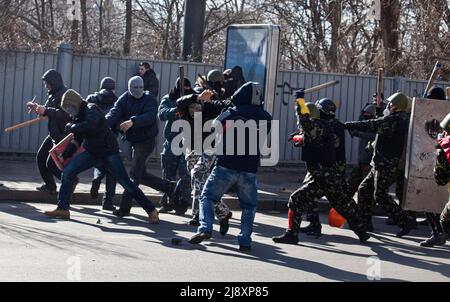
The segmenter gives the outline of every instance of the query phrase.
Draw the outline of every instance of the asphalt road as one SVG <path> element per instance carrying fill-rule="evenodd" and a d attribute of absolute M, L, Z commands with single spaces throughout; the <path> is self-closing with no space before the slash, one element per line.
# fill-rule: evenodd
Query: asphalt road
<path fill-rule="evenodd" d="M 428 235 L 427 227 L 422 227 L 405 238 L 399 239 L 393 236 L 398 229 L 384 224 L 384 218 L 375 217 L 375 227 L 378 231 L 365 245 L 361 245 L 354 234 L 347 229 L 330 228 L 326 223 L 326 216 L 321 217 L 324 223 L 323 236 L 318 239 L 302 236 L 301 241 L 297 246 L 273 244 L 271 237 L 282 233 L 286 225 L 286 213 L 257 212 L 255 224 L 253 249 L 250 254 L 239 253 L 236 237 L 239 231 L 239 212 L 234 213 L 229 234 L 223 238 L 218 232 L 213 233 L 214 239 L 193 247 L 186 240 L 196 230 L 187 224 L 188 216 L 183 217 L 167 214 L 160 214 L 162 222 L 158 225 L 148 225 L 143 210 L 134 208 L 132 218 L 118 219 L 94 206 L 73 206 L 71 221 L 59 221 L 46 218 L 42 212 L 55 206 L 47 204 L 0 203 L 0 281 L 304 281 L 365 281 L 381 279 L 381 281 L 450 281 L 450 245 L 429 249 L 419 247 L 417 243 Z M 174 237 L 182 238 L 181 245 L 173 245 L 170 240 Z"/>

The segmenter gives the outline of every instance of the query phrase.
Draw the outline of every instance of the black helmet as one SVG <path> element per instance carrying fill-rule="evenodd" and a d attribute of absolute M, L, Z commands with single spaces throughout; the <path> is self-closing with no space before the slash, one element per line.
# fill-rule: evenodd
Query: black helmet
<path fill-rule="evenodd" d="M 328 98 L 324 98 L 322 99 L 317 101 L 316 104 L 316 105 L 320 112 L 328 116 L 335 116 L 336 112 L 336 106 L 334 102 L 330 99 Z"/>

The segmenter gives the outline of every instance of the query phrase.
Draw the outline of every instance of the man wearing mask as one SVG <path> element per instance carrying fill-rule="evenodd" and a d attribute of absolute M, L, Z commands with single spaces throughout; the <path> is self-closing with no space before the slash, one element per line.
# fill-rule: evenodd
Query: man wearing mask
<path fill-rule="evenodd" d="M 155 147 L 156 136 L 158 135 L 157 114 L 157 102 L 154 96 L 148 92 L 144 92 L 144 83 L 142 77 L 136 76 L 130 79 L 128 85 L 128 91 L 121 95 L 110 111 L 106 116 L 110 128 L 114 131 L 119 130 L 123 135 L 123 139 L 130 143 L 132 150 L 132 154 L 130 174 L 131 177 L 137 185 L 143 184 L 157 190 L 166 193 L 172 199 L 175 194 L 176 183 L 164 180 L 151 174 L 146 171 L 146 164 L 147 160 L 153 151 Z M 132 205 L 132 200 L 129 195 L 124 195 L 119 209 L 112 213 L 120 217 L 129 216 Z"/>
<path fill-rule="evenodd" d="M 72 157 L 80 145 L 84 146 L 85 151 L 79 154 L 70 161 L 63 169 L 62 176 L 61 187 L 58 196 L 58 201 L 57 208 L 52 211 L 46 211 L 44 214 L 52 218 L 70 219 L 70 196 L 73 191 L 73 185 L 78 174 L 94 166 L 101 164 L 110 172 L 125 189 L 124 196 L 130 195 L 130 198 L 135 198 L 147 213 L 150 224 L 155 224 L 159 222 L 158 212 L 152 203 L 128 176 L 119 153 L 119 147 L 115 136 L 109 127 L 102 111 L 96 104 L 85 102 L 76 91 L 70 89 L 63 95 L 61 107 L 71 118 L 71 123 L 66 124 L 68 131 L 74 135 L 74 138 L 69 144 L 61 156 L 63 160 Z"/>
<path fill-rule="evenodd" d="M 177 156 L 173 154 L 171 146 L 173 138 L 179 134 L 179 132 L 173 132 L 171 129 L 173 122 L 181 118 L 177 111 L 177 107 L 176 103 L 177 99 L 181 97 L 180 82 L 179 77 L 176 81 L 175 85 L 169 93 L 163 97 L 159 106 L 158 113 L 158 117 L 162 122 L 166 122 L 164 130 L 164 134 L 165 140 L 161 154 L 161 161 L 163 178 L 170 181 L 177 181 L 177 171 L 180 179 L 180 193 L 179 204 L 167 204 L 167 198 L 163 198 L 162 203 L 161 213 L 168 212 L 175 210 L 177 214 L 183 215 L 191 203 L 191 193 L 190 176 L 187 169 L 186 161 L 184 155 Z M 194 93 L 189 80 L 185 78 L 184 81 L 184 95 L 189 95 Z"/>
<path fill-rule="evenodd" d="M 147 91 L 151 92 L 155 98 L 157 98 L 159 91 L 159 81 L 154 70 L 151 68 L 149 63 L 147 62 L 140 62 L 138 72 L 135 76 L 139 76 L 143 79 L 144 83 L 144 90 Z"/>
<path fill-rule="evenodd" d="M 53 147 L 65 137 L 65 127 L 70 119 L 69 115 L 60 107 L 61 103 L 61 99 L 63 95 L 67 90 L 64 84 L 60 73 L 55 70 L 50 69 L 41 77 L 48 92 L 48 98 L 45 105 L 39 105 L 33 102 L 28 102 L 26 106 L 40 116 L 44 116 L 48 117 L 48 127 L 49 135 L 45 138 L 38 151 L 36 159 L 39 171 L 41 176 L 44 181 L 44 184 L 36 189 L 40 191 L 55 194 L 57 187 L 53 176 L 55 176 L 59 179 L 61 179 L 61 172 L 57 167 L 48 153 Z"/>
<path fill-rule="evenodd" d="M 115 210 L 113 203 L 113 199 L 115 195 L 116 185 L 116 181 L 112 175 L 101 165 L 94 169 L 94 177 L 92 181 L 91 191 L 90 191 L 92 199 L 97 199 L 98 195 L 98 191 L 102 180 L 106 174 L 106 186 L 105 195 L 103 199 L 102 206 L 103 210 L 110 211 Z M 95 103 L 102 111 L 106 115 L 117 101 L 117 97 L 114 92 L 115 88 L 115 82 L 111 77 L 106 77 L 102 79 L 100 86 L 100 91 L 88 96 L 86 100 L 89 103 Z"/>

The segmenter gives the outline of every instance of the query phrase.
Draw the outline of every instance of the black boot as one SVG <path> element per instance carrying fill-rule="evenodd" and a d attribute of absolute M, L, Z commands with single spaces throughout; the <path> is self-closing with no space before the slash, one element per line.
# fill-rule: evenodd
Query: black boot
<path fill-rule="evenodd" d="M 432 237 L 431 237 L 424 241 L 420 242 L 420 246 L 425 247 L 432 247 L 436 245 L 445 245 L 447 237 L 447 235 L 443 233 L 436 233 L 438 234 L 433 234 Z"/>
<path fill-rule="evenodd" d="M 57 193 L 56 188 L 50 188 L 45 184 L 42 185 L 38 187 L 36 187 L 36 190 L 43 192 L 46 192 L 51 194 L 55 194 Z"/>
<path fill-rule="evenodd" d="M 367 232 L 373 232 L 374 230 L 373 224 L 372 221 L 372 217 L 370 216 L 365 216 L 365 217 Z"/>
<path fill-rule="evenodd" d="M 114 215 L 121 218 L 123 217 L 130 216 L 130 212 L 129 210 L 127 211 L 120 208 L 118 209 L 113 211 L 113 215 Z"/>
<path fill-rule="evenodd" d="M 406 235 L 417 226 L 417 223 L 415 218 L 408 216 L 406 220 L 403 223 L 401 227 L 402 228 L 401 231 L 396 234 L 397 237 L 401 237 Z"/>
<path fill-rule="evenodd" d="M 320 223 L 321 222 L 311 222 L 308 226 L 300 228 L 299 231 L 309 236 L 314 236 L 317 238 L 318 238 L 322 235 L 321 231 L 322 227 Z"/>
<path fill-rule="evenodd" d="M 219 221 L 220 229 L 220 234 L 223 236 L 225 236 L 227 233 L 229 229 L 229 220 L 232 216 L 232 212 L 230 211 L 225 218 L 224 218 Z"/>
<path fill-rule="evenodd" d="M 199 218 L 199 214 L 196 214 L 196 216 L 195 214 L 189 222 L 189 225 L 194 226 L 200 226 Z"/>
<path fill-rule="evenodd" d="M 94 178 L 92 181 L 90 192 L 90 195 L 92 199 L 96 200 L 98 197 L 98 192 L 100 187 L 101 181 L 101 179 L 99 178 Z"/>
<path fill-rule="evenodd" d="M 355 233 L 358 237 L 361 243 L 365 243 L 371 236 L 367 232 L 363 231 L 358 231 L 356 232 L 355 230 Z"/>
<path fill-rule="evenodd" d="M 108 200 L 103 200 L 102 205 L 102 209 L 106 211 L 114 211 L 116 210 L 115 206 L 114 206 L 112 201 Z"/>
<path fill-rule="evenodd" d="M 174 210 L 173 206 L 168 202 L 169 200 L 169 198 L 167 194 L 165 192 L 160 201 L 161 207 L 159 210 L 159 213 L 168 213 Z"/>
<path fill-rule="evenodd" d="M 272 237 L 272 240 L 276 243 L 287 244 L 291 244 L 296 245 L 298 242 L 298 234 L 290 230 L 287 230 L 284 234 L 280 236 L 276 236 Z"/>

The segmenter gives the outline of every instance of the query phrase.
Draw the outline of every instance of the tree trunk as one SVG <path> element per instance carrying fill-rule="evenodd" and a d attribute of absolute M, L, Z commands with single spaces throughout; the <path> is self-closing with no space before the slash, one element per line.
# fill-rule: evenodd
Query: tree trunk
<path fill-rule="evenodd" d="M 86 48 L 90 46 L 88 33 L 87 22 L 87 11 L 86 0 L 80 0 L 80 7 L 82 19 L 82 36 L 83 46 Z"/>
<path fill-rule="evenodd" d="M 132 1 L 130 0 L 126 0 L 126 24 L 125 35 L 123 51 L 125 55 L 129 55 L 130 53 L 131 40 L 132 30 Z"/>
<path fill-rule="evenodd" d="M 400 4 L 399 0 L 381 0 L 381 19 L 380 23 L 381 35 L 383 43 L 384 59 L 384 68 L 386 76 L 392 76 L 402 73 L 398 70 L 397 70 L 395 65 L 401 55 L 399 47 L 399 37 L 400 39 L 399 31 L 400 9 Z"/>
<path fill-rule="evenodd" d="M 103 45 L 103 0 L 100 0 L 99 7 L 99 37 L 98 44 L 100 52 L 102 51 Z"/>

